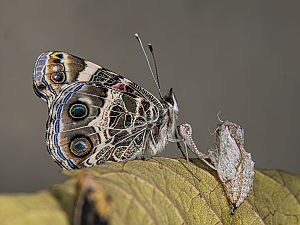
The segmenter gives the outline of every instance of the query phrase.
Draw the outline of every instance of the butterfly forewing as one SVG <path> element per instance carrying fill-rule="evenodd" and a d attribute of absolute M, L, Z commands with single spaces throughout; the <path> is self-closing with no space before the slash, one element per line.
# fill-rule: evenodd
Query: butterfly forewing
<path fill-rule="evenodd" d="M 153 103 L 160 109 L 164 108 L 158 99 L 146 90 L 133 82 L 125 78 L 121 75 L 111 71 L 103 67 L 97 65 L 91 62 L 65 52 L 57 51 L 52 52 L 48 51 L 40 55 L 36 61 L 33 76 L 34 89 L 37 95 L 48 102 L 49 109 L 54 99 L 64 87 L 75 82 L 82 81 L 88 81 L 100 83 L 106 87 L 115 89 L 127 93 L 132 93 L 137 96 L 144 98 Z"/>
<path fill-rule="evenodd" d="M 50 109 L 51 104 L 56 96 L 61 90 L 65 85 L 73 83 L 80 80 L 90 81 L 92 74 L 102 67 L 67 53 L 59 51 L 53 52 L 49 51 L 41 54 L 38 58 L 35 64 L 33 76 L 33 80 L 34 88 L 35 92 L 41 97 L 48 102 L 48 106 Z"/>

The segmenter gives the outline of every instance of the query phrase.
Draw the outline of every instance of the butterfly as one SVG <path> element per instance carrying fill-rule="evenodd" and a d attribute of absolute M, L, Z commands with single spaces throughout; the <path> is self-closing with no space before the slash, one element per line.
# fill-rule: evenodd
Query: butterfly
<path fill-rule="evenodd" d="M 109 161 L 124 161 L 139 158 L 143 158 L 145 154 L 154 155 L 163 150 L 168 141 L 176 141 L 177 123 L 179 108 L 172 88 L 167 95 L 159 99 L 142 87 L 119 74 L 81 58 L 62 51 L 49 51 L 41 54 L 35 62 L 33 77 L 33 89 L 38 96 L 47 102 L 49 114 L 47 124 L 46 139 L 48 151 L 58 165 L 65 169 L 75 169 L 97 165 Z M 153 48 L 149 46 L 153 57 L 157 69 L 153 52 Z M 148 59 L 145 54 L 151 72 L 154 78 Z M 144 52 L 142 43 L 136 34 Z"/>

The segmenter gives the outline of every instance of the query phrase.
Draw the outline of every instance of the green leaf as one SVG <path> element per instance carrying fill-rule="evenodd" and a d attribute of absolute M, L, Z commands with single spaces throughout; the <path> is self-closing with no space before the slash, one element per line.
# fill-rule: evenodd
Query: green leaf
<path fill-rule="evenodd" d="M 264 170 L 256 171 L 253 190 L 248 198 L 237 210 L 234 216 L 230 215 L 230 206 L 216 173 L 197 159 L 189 163 L 182 159 L 172 159 L 156 157 L 148 160 L 136 160 L 123 163 L 106 163 L 97 167 L 65 172 L 71 177 L 67 182 L 56 185 L 48 190 L 33 194 L 11 195 L 0 195 L 0 218 L 1 224 L 53 224 L 57 225 L 64 224 L 93 224 L 97 221 L 102 224 L 115 224 L 119 225 L 126 224 L 134 225 L 161 224 L 300 224 L 300 178 L 285 172 Z"/>
<path fill-rule="evenodd" d="M 23 225 L 27 224 L 34 225 L 65 225 L 69 224 L 67 216 L 64 210 L 60 207 L 59 203 L 55 197 L 48 191 L 44 191 L 34 194 L 26 194 L 4 195 L 0 195 L 0 225 Z"/>

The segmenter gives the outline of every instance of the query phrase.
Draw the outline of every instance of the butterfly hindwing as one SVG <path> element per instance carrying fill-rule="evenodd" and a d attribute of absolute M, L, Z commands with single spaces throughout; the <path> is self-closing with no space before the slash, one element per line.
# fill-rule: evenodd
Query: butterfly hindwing
<path fill-rule="evenodd" d="M 149 130 L 147 124 L 155 122 L 158 118 L 158 109 L 155 104 L 145 99 L 131 93 L 122 92 L 116 89 L 105 86 L 97 82 L 75 82 L 62 90 L 55 99 L 49 113 L 47 136 L 48 147 L 50 153 L 59 164 L 65 168 L 70 169 L 74 169 L 79 167 L 95 165 L 107 161 L 117 161 L 126 160 L 137 157 L 141 153 L 144 137 Z"/>

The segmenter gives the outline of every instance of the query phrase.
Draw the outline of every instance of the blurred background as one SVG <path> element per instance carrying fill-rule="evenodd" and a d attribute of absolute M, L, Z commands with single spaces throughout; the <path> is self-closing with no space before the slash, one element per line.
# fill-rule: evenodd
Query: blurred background
<path fill-rule="evenodd" d="M 16 1 L 2 0 L 0 4 L 0 64 L 1 70 L 0 93 L 2 101 L 0 109 L 0 139 L 1 147 L 0 170 L 0 192 L 28 192 L 46 188 L 65 179 L 60 170 L 46 151 L 45 134 L 45 126 L 47 118 L 47 105 L 32 92 L 32 72 L 36 58 L 45 50 L 63 50 L 109 68 L 127 77 L 158 96 L 154 83 L 150 75 L 140 48 L 134 36 L 136 31 L 145 42 L 151 42 L 155 49 L 159 68 L 161 85 L 164 94 L 173 86 L 180 106 L 180 122 L 189 122 L 193 127 L 193 136 L 199 148 L 205 152 L 215 141 L 208 131 L 216 129 L 217 113 L 221 111 L 220 117 L 237 123 L 243 126 L 246 132 L 246 151 L 251 152 L 257 168 L 281 169 L 300 175 L 299 161 L 300 155 L 299 141 L 300 111 L 299 99 L 300 95 L 300 25 L 300 1 L 264 1 L 260 0 L 246 1 L 181 0 L 157 1 L 140 1 L 88 0 L 42 1 L 38 0 Z M 169 144 L 161 155 L 172 157 L 181 156 L 175 144 Z"/>

